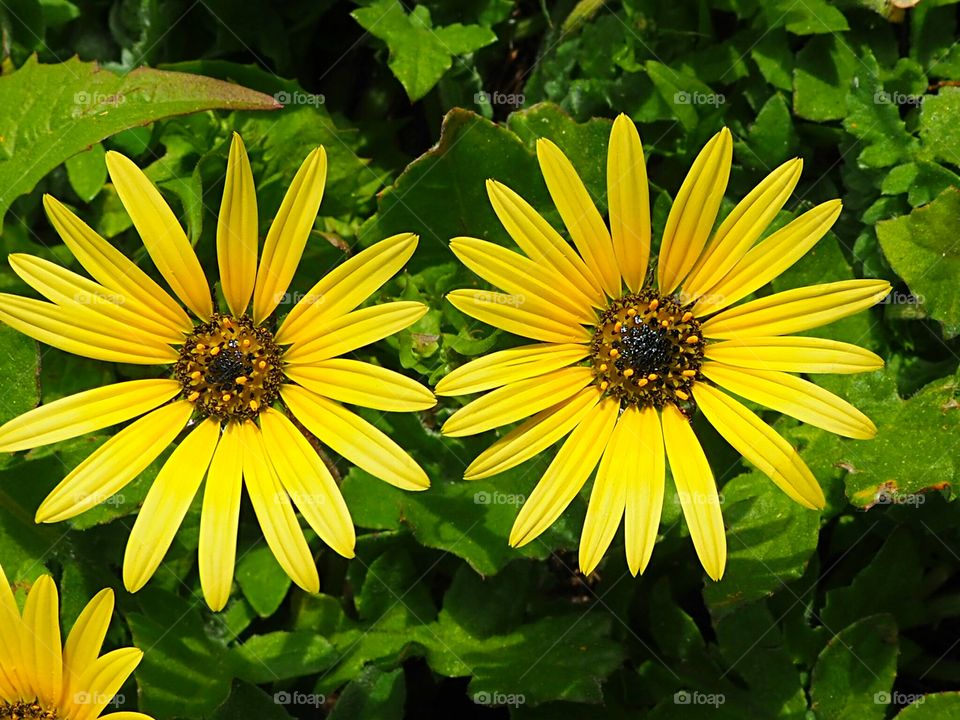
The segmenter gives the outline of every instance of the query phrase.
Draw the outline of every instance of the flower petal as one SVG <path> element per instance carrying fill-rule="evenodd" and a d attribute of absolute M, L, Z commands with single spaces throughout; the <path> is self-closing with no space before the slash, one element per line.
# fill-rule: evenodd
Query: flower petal
<path fill-rule="evenodd" d="M 154 320 L 185 333 L 192 331 L 193 323 L 179 304 L 151 278 L 122 253 L 101 237 L 61 203 L 50 195 L 43 195 L 44 206 L 50 220 L 68 248 L 88 273 L 102 285 L 120 293 L 138 305 L 138 311 L 151 316 Z"/>
<path fill-rule="evenodd" d="M 825 498 L 822 490 L 814 477 L 793 446 L 749 409 L 726 394 L 704 383 L 698 383 L 694 388 L 694 396 L 701 410 L 720 435 L 748 460 L 765 474 L 793 500 L 811 509 L 822 509 L 825 505 Z"/>
<path fill-rule="evenodd" d="M 212 312 L 212 301 L 209 286 L 198 259 L 177 218 L 158 190 L 140 169 L 128 158 L 113 150 L 106 153 L 106 163 L 110 177 L 120 198 L 140 236 L 147 251 L 157 268 L 180 299 L 201 319 L 208 320 Z"/>
<path fill-rule="evenodd" d="M 79 393 L 48 403 L 17 417 L 0 427 L 0 452 L 12 452 L 38 447 L 91 432 L 120 423 L 152 410 L 177 395 L 181 389 L 180 382 L 170 379 L 147 379 L 117 383 Z"/>
<path fill-rule="evenodd" d="M 77 619 L 69 634 L 63 650 L 64 682 L 63 699 L 69 701 L 70 697 L 82 689 L 79 684 L 83 674 L 98 657 L 109 626 L 115 604 L 113 590 L 108 588 L 100 591 L 86 606 Z"/>
<path fill-rule="evenodd" d="M 243 480 L 244 447 L 240 422 L 233 421 L 226 424 L 209 467 L 205 486 L 201 513 L 198 555 L 201 586 L 208 605 L 215 612 L 223 609 L 228 601 L 233 581 Z"/>
<path fill-rule="evenodd" d="M 515 382 L 492 391 L 462 407 L 447 419 L 442 428 L 442 434 L 455 437 L 475 434 L 520 420 L 571 397 L 588 385 L 593 379 L 593 369 L 578 366 L 560 369 L 541 376 Z"/>
<path fill-rule="evenodd" d="M 297 172 L 279 208 L 266 237 L 257 273 L 254 291 L 253 312 L 255 322 L 260 323 L 270 315 L 281 301 L 298 266 L 307 240 L 315 222 L 325 187 L 327 164 L 325 149 L 321 146 L 310 153 Z"/>
<path fill-rule="evenodd" d="M 340 402 L 387 411 L 409 412 L 429 409 L 437 403 L 432 391 L 419 383 L 397 372 L 356 360 L 341 358 L 334 358 L 311 365 L 295 365 L 285 368 L 285 375 L 291 380 L 320 395 Z"/>
<path fill-rule="evenodd" d="M 703 317 L 731 305 L 777 277 L 811 249 L 826 233 L 835 222 L 841 211 L 841 201 L 833 200 L 818 205 L 795 219 L 748 251 L 725 275 L 698 300 L 693 310 L 696 316 Z"/>
<path fill-rule="evenodd" d="M 193 410 L 193 404 L 182 399 L 160 408 L 132 423 L 109 439 L 66 476 L 41 504 L 36 514 L 36 523 L 58 522 L 75 516 L 104 501 L 124 487 L 149 465 L 176 437 L 186 424 Z"/>
<path fill-rule="evenodd" d="M 874 438 L 877 429 L 870 419 L 848 402 L 813 383 L 782 372 L 737 368 L 714 362 L 706 362 L 701 369 L 706 377 L 726 389 L 749 400 L 796 418 L 801 421 L 846 437 L 865 439 Z"/>
<path fill-rule="evenodd" d="M 315 328 L 316 339 L 292 345 L 284 354 L 284 362 L 296 364 L 315 364 L 345 354 L 394 334 L 414 324 L 428 312 L 429 308 L 421 303 L 412 301 L 396 301 L 366 307 L 344 315 L 329 323 Z"/>
<path fill-rule="evenodd" d="M 828 373 L 847 374 L 879 370 L 885 365 L 883 359 L 870 351 L 853 344 L 815 337 L 789 336 L 774 336 L 770 337 L 752 337 L 706 344 L 704 351 L 706 358 L 729 365 L 762 370 L 776 370 L 794 373 Z"/>
<path fill-rule="evenodd" d="M 486 281 L 509 294 L 521 298 L 530 297 L 547 304 L 557 306 L 577 318 L 578 323 L 594 324 L 598 317 L 590 304 L 580 302 L 570 292 L 569 283 L 551 268 L 537 263 L 522 255 L 490 242 L 468 237 L 458 237 L 451 240 L 450 248 L 463 264 Z"/>
<path fill-rule="evenodd" d="M 310 432 L 335 451 L 362 469 L 388 483 L 407 490 L 422 490 L 429 487 L 429 480 L 421 467 L 402 449 L 381 431 L 363 419 L 334 402 L 297 386 L 286 384 L 281 387 L 281 396 L 295 416 Z"/>
<path fill-rule="evenodd" d="M 50 301 L 63 307 L 90 310 L 117 323 L 122 324 L 130 335 L 138 337 L 146 344 L 169 343 L 182 343 L 184 339 L 183 332 L 166 322 L 158 322 L 150 315 L 142 313 L 142 306 L 125 295 L 83 277 L 47 260 L 18 252 L 7 257 L 11 266 L 18 276 Z"/>
<path fill-rule="evenodd" d="M 710 338 L 731 339 L 780 335 L 799 332 L 824 325 L 872 306 L 884 298 L 890 292 L 890 283 L 881 280 L 856 279 L 797 288 L 760 298 L 722 312 L 706 321 L 702 326 L 703 335 Z"/>
<path fill-rule="evenodd" d="M 258 230 L 258 211 L 254 182 L 248 157 L 241 136 L 234 131 L 230 148 L 224 189 L 217 226 L 217 256 L 223 295 L 233 315 L 240 316 L 245 312 L 252 294 L 257 270 Z"/>
<path fill-rule="evenodd" d="M 606 302 L 599 281 L 570 244 L 535 210 L 522 198 L 507 186 L 493 180 L 487 180 L 486 187 L 491 204 L 501 223 L 523 252 L 534 261 L 543 263 L 565 278 L 574 289 L 580 303 L 586 302 L 597 307 L 606 307 Z"/>
<path fill-rule="evenodd" d="M 554 459 L 521 509 L 510 533 L 509 544 L 513 547 L 523 546 L 538 537 L 556 520 L 577 494 L 597 464 L 613 430 L 619 410 L 619 402 L 606 398 L 592 408 L 564 442 Z"/>
<path fill-rule="evenodd" d="M 624 281 L 631 291 L 639 291 L 644 284 L 649 260 L 651 237 L 651 227 L 648 183 L 643 150 L 638 132 L 632 120 L 621 113 L 614 122 L 609 141 L 607 160 L 607 187 L 611 236 L 617 264 Z"/>
<path fill-rule="evenodd" d="M 409 260 L 418 244 L 418 236 L 410 233 L 396 235 L 375 244 L 342 263 L 311 288 L 285 318 L 276 336 L 277 340 L 281 344 L 310 341 L 318 337 L 316 329 L 336 320 L 357 307 L 401 269 Z"/>
<path fill-rule="evenodd" d="M 618 297 L 620 293 L 620 276 L 609 232 L 590 195 L 572 164 L 562 151 L 549 139 L 539 138 L 536 145 L 538 161 L 550 194 L 573 242 L 590 270 L 610 297 Z"/>
<path fill-rule="evenodd" d="M 453 370 L 438 382 L 435 388 L 436 395 L 456 396 L 484 391 L 528 378 L 540 376 L 575 363 L 587 356 L 588 348 L 581 344 L 565 344 L 544 343 L 530 344 L 493 353 L 479 357 Z"/>
<path fill-rule="evenodd" d="M 22 644 L 23 627 L 20 612 L 9 582 L 0 564 L 0 690 L 5 698 L 11 701 L 27 695 L 30 691 L 25 686 L 23 675 Z"/>
<path fill-rule="evenodd" d="M 356 539 L 354 526 L 347 506 L 337 485 L 323 461 L 301 432 L 281 413 L 269 408 L 260 415 L 261 428 L 268 454 L 284 487 L 301 513 L 323 542 L 344 557 L 353 558 Z"/>
<path fill-rule="evenodd" d="M 123 561 L 123 577 L 125 586 L 129 592 L 136 592 L 144 586 L 159 566 L 197 493 L 215 451 L 220 433 L 219 419 L 207 418 L 184 438 L 161 468 L 149 490 L 129 536 Z"/>
<path fill-rule="evenodd" d="M 62 307 L 49 303 L 19 296 L 0 293 L 0 320 L 22 333 L 34 339 L 70 353 L 99 360 L 137 364 L 167 364 L 176 361 L 178 354 L 173 348 L 158 341 L 154 344 L 148 344 L 120 324 L 105 317 L 88 308 L 76 307 Z"/>
<path fill-rule="evenodd" d="M 625 424 L 623 432 L 626 436 L 636 438 L 632 447 L 627 445 L 624 463 L 627 480 L 624 523 L 626 555 L 629 569 L 633 575 L 644 572 L 650 559 L 657 538 L 662 510 L 665 485 L 665 455 L 661 423 L 658 411 L 653 406 L 640 410 L 629 408 L 624 411 L 620 421 Z"/>
<path fill-rule="evenodd" d="M 774 170 L 759 184 L 730 212 L 704 250 L 689 276 L 683 283 L 683 296 L 689 300 L 698 297 L 720 281 L 748 251 L 775 218 L 793 191 L 801 175 L 803 162 L 800 158 L 795 158 L 784 163 Z"/>
<path fill-rule="evenodd" d="M 43 707 L 54 707 L 61 696 L 63 677 L 62 656 L 57 588 L 50 575 L 42 575 L 34 583 L 28 595 L 23 613 L 23 630 L 21 638 L 21 654 L 24 665 L 24 678 Z"/>
<path fill-rule="evenodd" d="M 708 461 L 688 421 L 674 405 L 666 405 L 661 413 L 665 448 L 685 519 L 698 556 L 708 576 L 717 581 L 723 576 L 726 562 L 726 543 L 725 532 L 716 485 Z"/>
<path fill-rule="evenodd" d="M 294 512 L 288 495 L 269 460 L 260 429 L 251 421 L 245 421 L 241 426 L 243 448 L 243 474 L 250 499 L 268 545 L 281 566 L 291 579 L 300 587 L 310 593 L 319 593 L 319 578 L 313 557 Z"/>
<path fill-rule="evenodd" d="M 726 187 L 732 160 L 732 138 L 728 129 L 724 128 L 710 140 L 699 154 L 675 198 L 665 226 L 658 263 L 658 279 L 659 289 L 662 294 L 670 294 L 679 286 L 697 261 L 713 227 Z"/>
<path fill-rule="evenodd" d="M 142 660 L 143 652 L 132 646 L 111 651 L 99 658 L 88 667 L 79 683 L 82 690 L 72 698 L 73 704 L 72 712 L 69 713 L 70 720 L 94 720 L 111 701 Z"/>
<path fill-rule="evenodd" d="M 591 333 L 579 323 L 576 317 L 559 308 L 531 297 L 523 297 L 487 291 L 462 289 L 450 292 L 446 297 L 454 306 L 471 317 L 508 332 L 541 341 L 559 343 L 577 342 L 586 343 L 592 338 Z"/>
<path fill-rule="evenodd" d="M 540 412 L 512 430 L 479 455 L 465 470 L 464 479 L 471 480 L 485 478 L 505 471 L 522 463 L 549 447 L 572 431 L 599 401 L 601 395 L 596 387 L 587 387 L 572 397 Z"/>

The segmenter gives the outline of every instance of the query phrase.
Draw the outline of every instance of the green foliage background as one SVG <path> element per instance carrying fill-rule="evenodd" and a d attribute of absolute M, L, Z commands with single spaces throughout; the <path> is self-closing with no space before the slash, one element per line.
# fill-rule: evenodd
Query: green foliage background
<path fill-rule="evenodd" d="M 294 289 L 304 290 L 350 250 L 405 230 L 422 235 L 411 266 L 375 299 L 421 299 L 434 309 L 412 329 L 358 354 L 431 383 L 472 356 L 515 342 L 459 315 L 442 296 L 477 282 L 447 250 L 449 238 L 463 233 L 509 244 L 486 200 L 483 181 L 492 176 L 515 188 L 559 226 L 532 154 L 536 137 L 550 137 L 567 153 L 604 209 L 604 158 L 611 117 L 623 111 L 637 122 L 646 148 L 657 237 L 683 175 L 703 143 L 724 124 L 734 132 L 734 165 L 723 214 L 774 166 L 795 154 L 805 158 L 804 177 L 778 224 L 821 201 L 840 196 L 845 209 L 833 232 L 766 291 L 853 277 L 882 277 L 895 284 L 891 301 L 820 331 L 871 348 L 889 361 L 882 373 L 821 379 L 871 415 L 880 431 L 873 442 L 847 441 L 769 413 L 823 483 L 830 504 L 822 514 L 804 510 L 746 465 L 704 423 L 697 424 L 722 487 L 731 558 L 723 582 L 704 580 L 668 480 L 661 538 L 643 578 L 629 576 L 619 538 L 596 573 L 587 579 L 575 572 L 577 542 L 589 486 L 551 531 L 518 552 L 505 544 L 521 496 L 528 495 L 547 462 L 541 458 L 490 480 L 465 483 L 461 471 L 493 437 L 441 440 L 436 429 L 459 403 L 448 400 L 422 416 L 365 414 L 412 452 L 433 479 L 431 491 L 415 494 L 395 490 L 338 460 L 344 493 L 360 531 L 356 560 L 344 561 L 311 537 L 323 583 L 316 598 L 293 588 L 261 540 L 251 512 L 243 516 L 235 592 L 222 615 L 202 604 L 196 565 L 199 498 L 154 580 L 135 596 L 123 592 L 119 572 L 125 540 L 157 464 L 120 495 L 66 524 L 36 527 L 31 519 L 42 497 L 106 435 L 0 457 L 0 562 L 21 591 L 44 571 L 58 576 L 66 627 L 101 586 L 117 587 L 119 603 L 108 645 L 136 643 L 147 655 L 117 705 L 163 718 L 627 718 L 821 718 L 933 720 L 960 716 L 960 526 L 954 492 L 960 447 L 957 374 L 960 327 L 960 54 L 957 6 L 948 0 L 924 0 L 906 11 L 881 0 L 722 0 L 718 2 L 442 0 L 420 2 L 160 0 L 7 0 L 0 9 L 4 56 L 0 90 L 0 210 L 6 210 L 2 249 L 73 263 L 41 212 L 41 192 L 53 193 L 138 261 L 145 255 L 105 174 L 104 148 L 134 156 L 173 202 L 212 277 L 215 222 L 231 131 L 240 131 L 249 148 L 265 225 L 308 149 L 322 142 L 331 158 L 327 192 Z M 73 392 L 148 372 L 70 357 L 0 327 L 0 420 Z M 29 293 L 9 268 L 2 269 L 0 291 Z M 205 76 L 118 75 L 140 66 Z"/>

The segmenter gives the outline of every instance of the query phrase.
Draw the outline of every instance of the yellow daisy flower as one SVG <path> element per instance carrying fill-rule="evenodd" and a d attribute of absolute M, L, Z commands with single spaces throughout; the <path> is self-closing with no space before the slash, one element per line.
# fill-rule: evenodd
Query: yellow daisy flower
<path fill-rule="evenodd" d="M 466 479 L 485 478 L 517 465 L 567 437 L 517 518 L 508 542 L 519 547 L 536 538 L 558 518 L 598 465 L 580 543 L 580 570 L 589 574 L 600 561 L 623 518 L 628 565 L 633 574 L 645 570 L 657 536 L 664 491 L 665 466 L 668 462 L 696 551 L 709 577 L 720 579 L 726 563 L 726 542 L 716 486 L 709 464 L 689 422 L 697 407 L 732 446 L 796 501 L 810 508 L 824 507 L 824 493 L 794 447 L 726 391 L 846 437 L 871 438 L 876 432 L 871 421 L 845 400 L 792 373 L 856 373 L 881 368 L 882 360 L 871 352 L 847 343 L 793 335 L 870 307 L 889 293 L 889 283 L 870 279 L 835 282 L 781 292 L 729 307 L 774 279 L 808 251 L 832 226 L 842 207 L 838 200 L 822 203 L 757 243 L 792 192 L 802 171 L 800 158 L 783 163 L 750 192 L 711 234 L 726 187 L 732 159 L 732 139 L 726 128 L 713 137 L 699 154 L 676 197 L 666 223 L 654 279 L 648 277 L 651 234 L 649 196 L 643 150 L 635 125 L 623 114 L 613 123 L 607 158 L 609 229 L 568 158 L 548 139 L 537 142 L 537 155 L 548 189 L 576 250 L 514 191 L 491 179 L 486 186 L 495 212 L 524 255 L 472 237 L 454 238 L 450 247 L 466 266 L 504 293 L 456 289 L 447 298 L 463 312 L 492 326 L 539 342 L 481 357 L 451 372 L 437 385 L 436 394 L 452 396 L 491 390 L 454 413 L 442 427 L 446 436 L 467 436 L 526 419 L 477 457 L 466 470 Z"/>
<path fill-rule="evenodd" d="M 295 421 L 342 456 L 386 482 L 411 491 L 429 487 L 428 477 L 414 460 L 382 432 L 340 404 L 346 403 L 388 411 L 415 411 L 431 407 L 436 400 L 426 387 L 393 371 L 340 356 L 411 326 L 428 310 L 423 304 L 405 301 L 356 308 L 405 265 L 418 243 L 415 234 L 399 234 L 360 252 L 326 275 L 297 303 L 275 329 L 269 318 L 285 299 L 320 205 L 326 177 L 326 155 L 320 146 L 301 165 L 267 233 L 258 264 L 257 206 L 251 168 L 240 136 L 233 135 L 217 232 L 217 254 L 226 311 L 216 309 L 200 264 L 178 220 L 155 187 L 131 160 L 113 151 L 106 156 L 110 177 L 154 264 L 192 316 L 150 277 L 54 198 L 43 198 L 49 219 L 92 280 L 36 257 L 16 253 L 9 261 L 19 276 L 51 302 L 0 294 L 0 319 L 27 335 L 65 351 L 104 361 L 170 366 L 168 377 L 123 382 L 73 395 L 39 407 L 0 427 L 0 451 L 13 452 L 53 443 L 140 417 L 108 440 L 64 478 L 37 509 L 37 522 L 56 522 L 76 516 L 122 490 L 188 427 L 189 431 L 157 474 L 131 532 L 124 558 L 124 584 L 133 593 L 154 574 L 206 475 L 200 526 L 199 572 L 205 598 L 212 609 L 222 609 L 229 595 L 235 560 L 241 485 L 245 486 L 266 540 L 282 567 L 301 588 L 317 593 L 320 581 L 293 505 L 325 543 L 346 558 L 354 555 L 355 533 L 350 514 L 332 476 Z"/>
<path fill-rule="evenodd" d="M 4 572 L 0 566 L 0 719 L 93 720 L 99 717 L 140 662 L 143 653 L 135 647 L 120 648 L 101 656 L 100 652 L 114 608 L 113 590 L 106 589 L 97 594 L 79 615 L 65 643 L 61 644 L 57 587 L 49 575 L 41 576 L 30 588 L 22 616 Z M 115 720 L 151 720 L 150 716 L 137 712 L 124 711 L 103 716 Z"/>

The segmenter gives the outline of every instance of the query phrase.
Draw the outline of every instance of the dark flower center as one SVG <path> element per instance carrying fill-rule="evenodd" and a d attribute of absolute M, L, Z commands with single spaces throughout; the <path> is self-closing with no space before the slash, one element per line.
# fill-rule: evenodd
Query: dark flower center
<path fill-rule="evenodd" d="M 0 720 L 32 720 L 36 719 L 51 720 L 57 720 L 60 716 L 56 710 L 46 710 L 36 701 L 29 702 L 21 701 L 10 703 L 0 700 Z"/>
<path fill-rule="evenodd" d="M 625 295 L 611 302 L 600 318 L 595 330 L 591 348 L 591 356 L 596 382 L 601 390 L 624 403 L 642 407 L 653 406 L 660 408 L 671 403 L 686 411 L 692 410 L 691 388 L 700 375 L 699 370 L 703 360 L 703 345 L 699 324 L 691 312 L 672 297 L 664 297 L 652 291 L 641 291 L 640 293 Z"/>
<path fill-rule="evenodd" d="M 283 377 L 281 365 L 281 351 L 269 330 L 255 325 L 248 316 L 236 317 L 215 313 L 209 322 L 197 326 L 185 342 L 174 370 L 174 375 L 182 384 L 184 397 L 195 404 L 201 416 L 240 420 L 254 417 L 276 400 Z"/>

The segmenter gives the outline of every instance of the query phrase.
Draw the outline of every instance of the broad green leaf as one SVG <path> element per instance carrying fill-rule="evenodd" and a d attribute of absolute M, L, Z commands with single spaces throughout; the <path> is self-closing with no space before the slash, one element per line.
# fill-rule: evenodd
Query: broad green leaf
<path fill-rule="evenodd" d="M 389 67 L 404 87 L 410 99 L 415 102 L 428 93 L 452 66 L 454 57 L 464 55 L 494 42 L 497 38 L 490 29 L 477 25 L 463 25 L 459 23 L 443 27 L 434 27 L 427 5 L 418 5 L 408 14 L 399 0 L 378 0 L 372 4 L 353 11 L 352 15 L 363 28 L 387 44 L 390 54 Z"/>
<path fill-rule="evenodd" d="M 245 552 L 241 553 L 236 566 L 236 579 L 244 596 L 260 617 L 269 617 L 279 608 L 291 585 L 291 581 L 287 573 L 283 571 L 267 544 L 263 542 L 259 542 Z"/>
<path fill-rule="evenodd" d="M 899 644 L 897 626 L 889 615 L 880 614 L 865 617 L 837 632 L 820 655 L 812 672 L 810 693 L 812 709 L 818 718 L 834 720 L 881 720 L 886 714 L 889 694 L 896 672 Z"/>
<path fill-rule="evenodd" d="M 404 716 L 404 704 L 406 697 L 404 673 L 402 669 L 383 671 L 372 665 L 368 665 L 344 689 L 337 699 L 333 710 L 329 716 L 330 720 L 401 720 Z"/>
<path fill-rule="evenodd" d="M 34 408 L 40 400 L 39 376 L 40 370 L 40 357 L 37 342 L 4 324 L 0 326 L 0 343 L 5 351 L 0 356 L 0 395 L 3 399 L 0 409 L 0 422 L 6 422 Z"/>
<path fill-rule="evenodd" d="M 960 124 L 957 119 L 960 115 L 960 87 L 944 87 L 935 95 L 924 96 L 921 110 L 920 135 L 926 149 L 937 159 L 950 164 L 956 167 L 960 166 Z"/>
<path fill-rule="evenodd" d="M 907 707 L 902 710 L 897 716 L 900 720 L 953 720 L 960 711 L 960 692 L 942 692 L 926 694 L 916 699 Z"/>
<path fill-rule="evenodd" d="M 65 164 L 70 183 L 77 195 L 84 201 L 89 201 L 100 191 L 107 179 L 107 171 L 105 161 L 105 152 L 102 144 L 96 143 L 90 149 L 68 158 Z"/>
<path fill-rule="evenodd" d="M 0 185 L 0 220 L 16 197 L 31 191 L 40 179 L 62 162 L 116 132 L 163 118 L 211 109 L 254 110 L 276 109 L 280 106 L 271 98 L 239 86 L 203 77 L 142 68 L 121 76 L 75 57 L 61 64 L 41 64 L 33 56 L 18 71 L 0 78 Z"/>
<path fill-rule="evenodd" d="M 238 681 L 234 685 L 229 697 L 210 717 L 214 720 L 290 720 L 291 716 L 285 709 L 285 704 L 281 702 L 290 694 L 282 691 L 269 695 L 259 688 L 246 682 Z"/>
<path fill-rule="evenodd" d="M 330 643 L 322 637 L 309 631 L 299 631 L 293 632 L 278 631 L 262 635 L 255 635 L 232 649 L 232 657 L 235 663 L 235 674 L 248 682 L 263 684 L 316 673 L 332 665 L 339 657 Z"/>
<path fill-rule="evenodd" d="M 793 109 L 797 116 L 810 120 L 821 121 L 841 119 L 846 115 L 846 98 L 851 81 L 855 73 L 862 69 L 856 56 L 847 41 L 840 35 L 817 35 L 810 39 L 796 57 L 797 63 L 794 70 L 794 82 Z"/>

